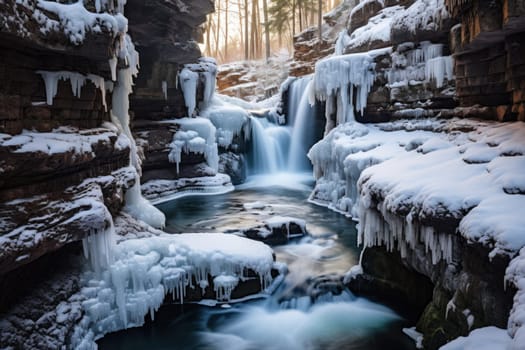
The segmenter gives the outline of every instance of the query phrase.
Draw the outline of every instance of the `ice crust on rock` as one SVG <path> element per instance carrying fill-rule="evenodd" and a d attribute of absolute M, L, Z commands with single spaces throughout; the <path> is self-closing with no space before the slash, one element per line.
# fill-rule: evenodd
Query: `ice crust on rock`
<path fill-rule="evenodd" d="M 208 119 L 200 117 L 196 118 L 184 118 L 173 121 L 180 126 L 180 130 L 174 134 L 172 143 L 170 145 L 169 161 L 176 164 L 177 172 L 180 172 L 180 165 L 182 158 L 182 153 L 189 154 L 187 153 L 203 154 L 208 165 L 217 174 L 219 165 L 218 146 L 216 140 L 216 128 Z"/>
<path fill-rule="evenodd" d="M 523 216 L 515 212 L 525 204 L 525 196 L 520 191 L 525 164 L 521 156 L 524 152 L 525 126 L 521 123 L 498 124 L 461 120 L 442 121 L 436 120 L 400 121 L 376 125 L 362 125 L 354 122 L 340 125 L 310 150 L 309 156 L 314 165 L 314 172 L 317 182 L 311 200 L 360 219 L 359 240 L 366 246 L 383 244 L 390 249 L 399 249 L 403 255 L 407 249 L 421 243 L 432 253 L 432 260 L 435 264 L 441 260 L 452 261 L 453 235 L 435 231 L 426 223 L 433 219 L 455 220 L 459 223 L 458 232 L 470 242 L 478 242 L 491 247 L 490 259 L 497 254 L 513 256 L 525 243 L 523 236 L 520 231 L 525 224 Z M 481 145 L 491 145 L 493 158 L 483 163 L 469 162 L 462 158 L 471 150 L 476 150 Z"/>
<path fill-rule="evenodd" d="M 78 98 L 81 96 L 81 91 L 87 80 L 94 84 L 101 92 L 103 106 L 107 111 L 106 94 L 106 90 L 111 90 L 113 85 L 108 82 L 105 82 L 104 78 L 96 75 L 90 74 L 86 76 L 79 73 L 66 71 L 37 71 L 35 72 L 41 75 L 44 81 L 46 90 L 46 102 L 49 106 L 53 104 L 53 100 L 58 91 L 58 84 L 59 80 L 69 80 L 70 82 L 73 95 Z"/>
<path fill-rule="evenodd" d="M 251 133 L 249 120 L 250 114 L 243 108 L 231 103 L 221 95 L 215 94 L 211 99 L 208 105 L 200 114 L 201 116 L 210 120 L 216 129 L 216 137 L 218 145 L 228 150 L 232 145 L 234 137 L 244 134 L 244 138 L 247 139 Z"/>
<path fill-rule="evenodd" d="M 340 56 L 328 57 L 317 62 L 315 66 L 315 71 L 312 82 L 310 86 L 310 103 L 313 105 L 316 99 L 322 101 L 326 101 L 326 118 L 329 122 L 332 113 L 337 112 L 337 125 L 355 120 L 354 110 L 363 113 L 367 103 L 367 98 L 373 84 L 375 77 L 374 67 L 375 69 L 374 55 L 367 53 L 359 53 Z M 353 101 L 354 89 L 356 90 L 356 101 Z M 327 122 L 327 130 L 331 129 Z"/>
<path fill-rule="evenodd" d="M 87 282 L 81 293 L 86 299 L 82 304 L 87 316 L 84 321 L 89 327 L 92 339 L 96 339 L 110 332 L 143 324 L 146 315 L 154 316 L 155 311 L 160 307 L 166 295 L 171 294 L 174 299 L 183 302 L 186 294 L 186 288 L 207 288 L 208 275 L 213 278 L 217 300 L 229 300 L 233 290 L 239 282 L 247 279 L 247 270 L 255 271 L 264 290 L 272 283 L 271 270 L 273 266 L 273 252 L 269 247 L 261 243 L 233 235 L 217 234 L 187 234 L 177 235 L 161 234 L 153 237 L 123 241 L 116 246 L 113 261 L 106 270 L 86 276 Z M 82 339 L 77 339 L 76 344 L 82 343 Z M 90 334 L 84 335 L 89 338 Z"/>

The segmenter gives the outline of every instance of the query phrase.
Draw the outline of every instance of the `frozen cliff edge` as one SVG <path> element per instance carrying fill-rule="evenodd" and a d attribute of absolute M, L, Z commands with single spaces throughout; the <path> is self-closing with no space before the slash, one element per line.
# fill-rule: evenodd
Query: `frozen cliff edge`
<path fill-rule="evenodd" d="M 414 250 L 419 249 L 432 266 L 444 266 L 445 272 L 462 262 L 460 241 L 473 246 L 483 246 L 488 256 L 482 257 L 488 261 L 508 261 L 514 258 L 507 271 L 505 279 L 518 289 L 509 321 L 508 328 L 516 347 L 522 346 L 523 305 L 522 289 L 524 270 L 518 252 L 525 244 L 525 237 L 522 233 L 525 221 L 519 210 L 525 205 L 525 160 L 525 125 L 519 122 L 502 124 L 469 120 L 442 120 L 426 119 L 367 125 L 352 123 L 339 125 L 309 151 L 309 156 L 313 163 L 317 182 L 310 200 L 360 220 L 358 242 L 365 247 L 383 246 L 388 251 L 399 252 L 402 258 L 414 259 Z M 493 288 L 504 289 L 503 276 L 500 285 Z M 456 294 L 449 303 L 454 304 Z"/>

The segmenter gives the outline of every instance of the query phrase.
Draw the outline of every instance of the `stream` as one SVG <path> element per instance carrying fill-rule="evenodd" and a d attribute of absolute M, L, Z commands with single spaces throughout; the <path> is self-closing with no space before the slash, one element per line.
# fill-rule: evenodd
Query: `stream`
<path fill-rule="evenodd" d="M 288 264 L 288 272 L 283 281 L 271 295 L 241 302 L 211 306 L 192 304 L 183 305 L 173 304 L 163 306 L 155 316 L 155 321 L 148 321 L 143 327 L 130 329 L 105 336 L 98 343 L 100 349 L 251 349 L 415 349 L 413 341 L 402 333 L 402 328 L 410 326 L 407 321 L 385 306 L 355 296 L 341 285 L 338 277 L 358 262 L 360 249 L 356 247 L 356 232 L 355 223 L 346 217 L 310 203 L 307 199 L 313 185 L 313 180 L 309 174 L 299 175 L 274 174 L 266 176 L 252 177 L 248 182 L 230 193 L 212 196 L 188 196 L 158 205 L 167 217 L 167 231 L 175 234 L 186 232 L 234 232 L 241 228 L 253 227 L 264 219 L 275 215 L 296 217 L 307 221 L 308 236 L 292 240 L 286 245 L 273 247 L 278 261 Z"/>

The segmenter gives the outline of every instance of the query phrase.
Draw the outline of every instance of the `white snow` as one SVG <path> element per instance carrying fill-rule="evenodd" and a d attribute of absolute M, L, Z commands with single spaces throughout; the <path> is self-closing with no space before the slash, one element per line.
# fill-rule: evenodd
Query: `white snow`
<path fill-rule="evenodd" d="M 4 134 L 5 138 L 0 139 L 0 147 L 8 147 L 15 153 L 26 153 L 39 152 L 51 155 L 62 153 L 73 153 L 77 155 L 85 155 L 95 156 L 94 148 L 97 144 L 102 143 L 109 144 L 114 142 L 116 150 L 123 150 L 130 147 L 130 141 L 126 136 L 122 135 L 117 136 L 115 132 L 106 128 L 98 128 L 86 130 L 80 130 L 76 128 L 63 126 L 52 130 L 51 132 L 40 132 L 24 130 L 19 134 L 15 135 Z"/>
<path fill-rule="evenodd" d="M 395 5 L 397 6 L 387 7 L 382 10 L 375 16 L 369 19 L 367 24 L 354 30 L 346 41 L 345 44 L 345 48 L 357 48 L 373 42 L 381 42 L 387 45 L 390 39 L 392 23 L 397 16 L 406 10 L 401 6 Z"/>
<path fill-rule="evenodd" d="M 440 348 L 442 350 L 495 350 L 520 349 L 517 347 L 513 347 L 512 340 L 506 330 L 495 327 L 485 327 L 473 331 L 466 337 L 460 337 L 445 345 Z"/>
<path fill-rule="evenodd" d="M 309 156 L 313 163 L 317 184 L 311 199 L 360 219 L 359 240 L 367 246 L 383 243 L 390 249 L 399 249 L 403 255 L 418 242 L 422 242 L 431 253 L 434 264 L 443 259 L 450 261 L 452 252 L 452 236 L 432 229 L 424 224 L 429 218 L 440 218 L 459 221 L 459 233 L 472 242 L 479 242 L 487 245 L 492 249 L 490 257 L 500 254 L 514 255 L 525 243 L 525 238 L 520 232 L 525 224 L 525 218 L 517 212 L 525 203 L 525 197 L 520 191 L 525 165 L 522 158 L 525 136 L 525 125 L 521 123 L 498 124 L 459 120 L 445 121 L 426 120 L 413 122 L 401 121 L 380 125 L 362 125 L 355 123 L 342 124 L 311 149 Z M 488 163 L 472 163 L 464 161 L 463 156 L 470 148 L 477 148 L 481 144 L 487 144 L 498 150 Z M 462 128 L 473 130 L 461 132 Z"/>
<path fill-rule="evenodd" d="M 306 221 L 304 220 L 292 217 L 274 216 L 265 220 L 264 224 L 272 230 L 277 229 L 285 228 L 287 232 L 287 236 L 290 237 L 290 224 L 294 224 L 300 227 L 302 232 L 306 234 Z"/>
<path fill-rule="evenodd" d="M 63 4 L 52 1 L 37 0 L 37 5 L 40 9 L 51 12 L 57 15 L 59 19 L 59 27 L 69 39 L 71 43 L 78 45 L 83 42 L 88 32 L 100 32 L 104 30 L 112 33 L 114 37 L 119 33 L 124 33 L 127 29 L 127 19 L 120 13 L 113 15 L 106 13 L 93 13 L 88 11 L 84 6 L 83 1 L 78 1 L 71 4 Z M 48 24 L 47 21 L 53 21 L 42 15 L 42 25 L 48 28 L 57 26 L 52 22 Z"/>

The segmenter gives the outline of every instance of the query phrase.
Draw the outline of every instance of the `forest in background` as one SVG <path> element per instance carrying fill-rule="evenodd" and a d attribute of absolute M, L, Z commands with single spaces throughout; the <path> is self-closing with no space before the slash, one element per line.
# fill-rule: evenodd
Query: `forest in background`
<path fill-rule="evenodd" d="M 339 4 L 342 0 L 215 0 L 215 12 L 208 17 L 205 27 L 204 54 L 216 58 L 219 63 L 225 63 L 242 60 L 249 60 L 268 59 L 271 55 L 284 49 L 291 53 L 293 49 L 293 36 L 301 32 L 308 27 L 317 26 L 322 22 L 322 16 Z"/>

